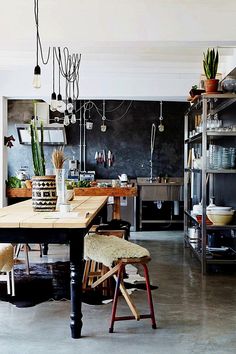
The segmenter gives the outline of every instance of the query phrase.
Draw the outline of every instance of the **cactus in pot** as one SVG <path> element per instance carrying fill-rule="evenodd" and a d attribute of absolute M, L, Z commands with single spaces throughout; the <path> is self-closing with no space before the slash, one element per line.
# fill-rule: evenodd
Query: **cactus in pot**
<path fill-rule="evenodd" d="M 219 57 L 218 50 L 208 48 L 206 53 L 203 53 L 203 66 L 204 70 L 207 80 L 205 80 L 205 90 L 207 93 L 211 93 L 219 91 L 218 90 L 218 86 L 219 80 L 215 79 L 217 73 L 219 61 Z"/>
<path fill-rule="evenodd" d="M 30 127 L 31 142 L 32 154 L 34 172 L 35 176 L 44 176 L 45 174 L 45 160 L 44 156 L 43 139 L 43 123 L 41 120 L 40 124 L 40 128 L 38 133 L 38 128 L 37 121 L 35 118 L 31 120 Z M 39 139 L 39 132 L 40 134 L 40 142 Z"/>
<path fill-rule="evenodd" d="M 56 186 L 55 175 L 49 176 L 45 176 L 45 163 L 43 143 L 44 142 L 43 135 L 43 122 L 40 122 L 39 130 L 38 128 L 37 119 L 33 118 L 30 124 L 31 143 L 34 172 L 35 175 L 32 178 L 32 202 L 33 210 L 37 212 L 54 211 L 56 208 L 57 199 L 56 190 Z M 38 138 L 40 133 L 40 139 Z"/>

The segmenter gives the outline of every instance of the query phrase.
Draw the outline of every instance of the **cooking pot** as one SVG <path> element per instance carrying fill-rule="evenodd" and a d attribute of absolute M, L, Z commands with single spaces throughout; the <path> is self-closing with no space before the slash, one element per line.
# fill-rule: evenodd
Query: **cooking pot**
<path fill-rule="evenodd" d="M 193 239 L 197 239 L 199 238 L 201 233 L 200 234 L 200 229 L 195 227 L 190 227 L 192 228 L 188 228 L 188 236 L 190 240 Z"/>

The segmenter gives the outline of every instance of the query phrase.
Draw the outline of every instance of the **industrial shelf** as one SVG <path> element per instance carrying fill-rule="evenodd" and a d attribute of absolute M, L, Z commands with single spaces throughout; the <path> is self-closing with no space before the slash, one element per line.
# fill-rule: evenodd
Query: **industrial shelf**
<path fill-rule="evenodd" d="M 207 149 L 211 140 L 232 138 L 235 139 L 236 135 L 236 130 L 224 130 L 220 131 L 207 129 L 207 119 L 209 114 L 213 115 L 223 110 L 236 102 L 236 94 L 216 93 L 218 94 L 203 94 L 195 98 L 194 102 L 185 115 L 185 134 L 184 147 L 185 145 L 184 162 L 185 183 L 184 190 L 184 219 L 185 241 L 190 248 L 192 252 L 201 263 L 201 270 L 204 275 L 207 271 L 207 264 L 236 264 L 236 259 L 218 259 L 209 257 L 207 250 L 207 233 L 211 231 L 218 231 L 231 230 L 235 233 L 236 228 L 235 219 L 232 224 L 221 226 L 207 224 L 206 211 L 206 207 L 209 203 L 208 198 L 215 193 L 211 194 L 215 187 L 214 181 L 220 179 L 221 181 L 224 175 L 232 175 L 236 174 L 236 169 L 208 169 L 208 162 Z M 194 194 L 197 194 L 198 199 L 202 201 L 202 221 L 200 224 L 191 214 L 190 209 L 192 208 L 191 201 Z M 192 245 L 187 235 L 188 228 L 193 225 L 198 226 L 201 230 L 201 235 L 197 241 L 201 246 L 201 251 Z M 196 149 L 197 153 L 200 151 L 202 162 L 202 168 L 191 168 L 192 164 L 190 159 L 192 155 L 190 149 Z M 202 125 L 201 123 L 202 131 L 188 138 L 189 132 L 196 129 L 196 118 L 193 120 L 195 116 L 201 114 Z M 222 112 L 221 118 L 225 123 L 232 124 L 232 120 L 229 123 Z"/>

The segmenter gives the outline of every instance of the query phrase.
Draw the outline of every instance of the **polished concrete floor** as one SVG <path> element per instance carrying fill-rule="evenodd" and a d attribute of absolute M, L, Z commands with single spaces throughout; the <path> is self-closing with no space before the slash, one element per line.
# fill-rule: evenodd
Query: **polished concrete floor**
<path fill-rule="evenodd" d="M 167 231 L 146 232 L 132 233 L 132 240 L 148 248 L 152 256 L 152 261 L 149 266 L 152 283 L 159 286 L 158 290 L 153 290 L 153 296 L 158 326 L 156 330 L 152 330 L 149 320 L 115 322 L 115 333 L 109 335 L 108 328 L 111 309 L 111 304 L 96 306 L 83 304 L 83 337 L 78 340 L 71 339 L 69 325 L 70 302 L 46 302 L 30 308 L 17 308 L 8 303 L 0 302 L 0 354 L 45 354 L 49 353 L 64 354 L 76 353 L 85 354 L 95 353 L 102 354 L 111 353 L 180 354 L 203 354 L 212 353 L 219 354 L 236 353 L 236 276 L 223 274 L 213 274 L 201 276 L 198 262 L 189 256 L 189 251 L 183 249 L 182 232 Z M 44 256 L 42 261 L 68 260 L 68 247 L 64 245 L 49 246 L 49 256 Z M 133 296 L 139 309 L 145 309 L 146 299 L 144 291 L 135 291 Z M 120 312 L 128 315 L 129 311 L 122 297 L 118 304 Z M 30 252 L 31 261 L 40 261 L 37 252 Z"/>

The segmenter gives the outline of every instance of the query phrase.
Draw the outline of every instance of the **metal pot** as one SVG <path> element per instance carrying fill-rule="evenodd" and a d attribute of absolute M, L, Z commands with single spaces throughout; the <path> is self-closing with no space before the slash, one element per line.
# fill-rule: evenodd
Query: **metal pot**
<path fill-rule="evenodd" d="M 188 228 L 188 236 L 190 240 L 195 240 L 199 238 L 201 233 L 200 234 L 200 229 L 195 227 L 190 227 L 192 228 Z"/>

